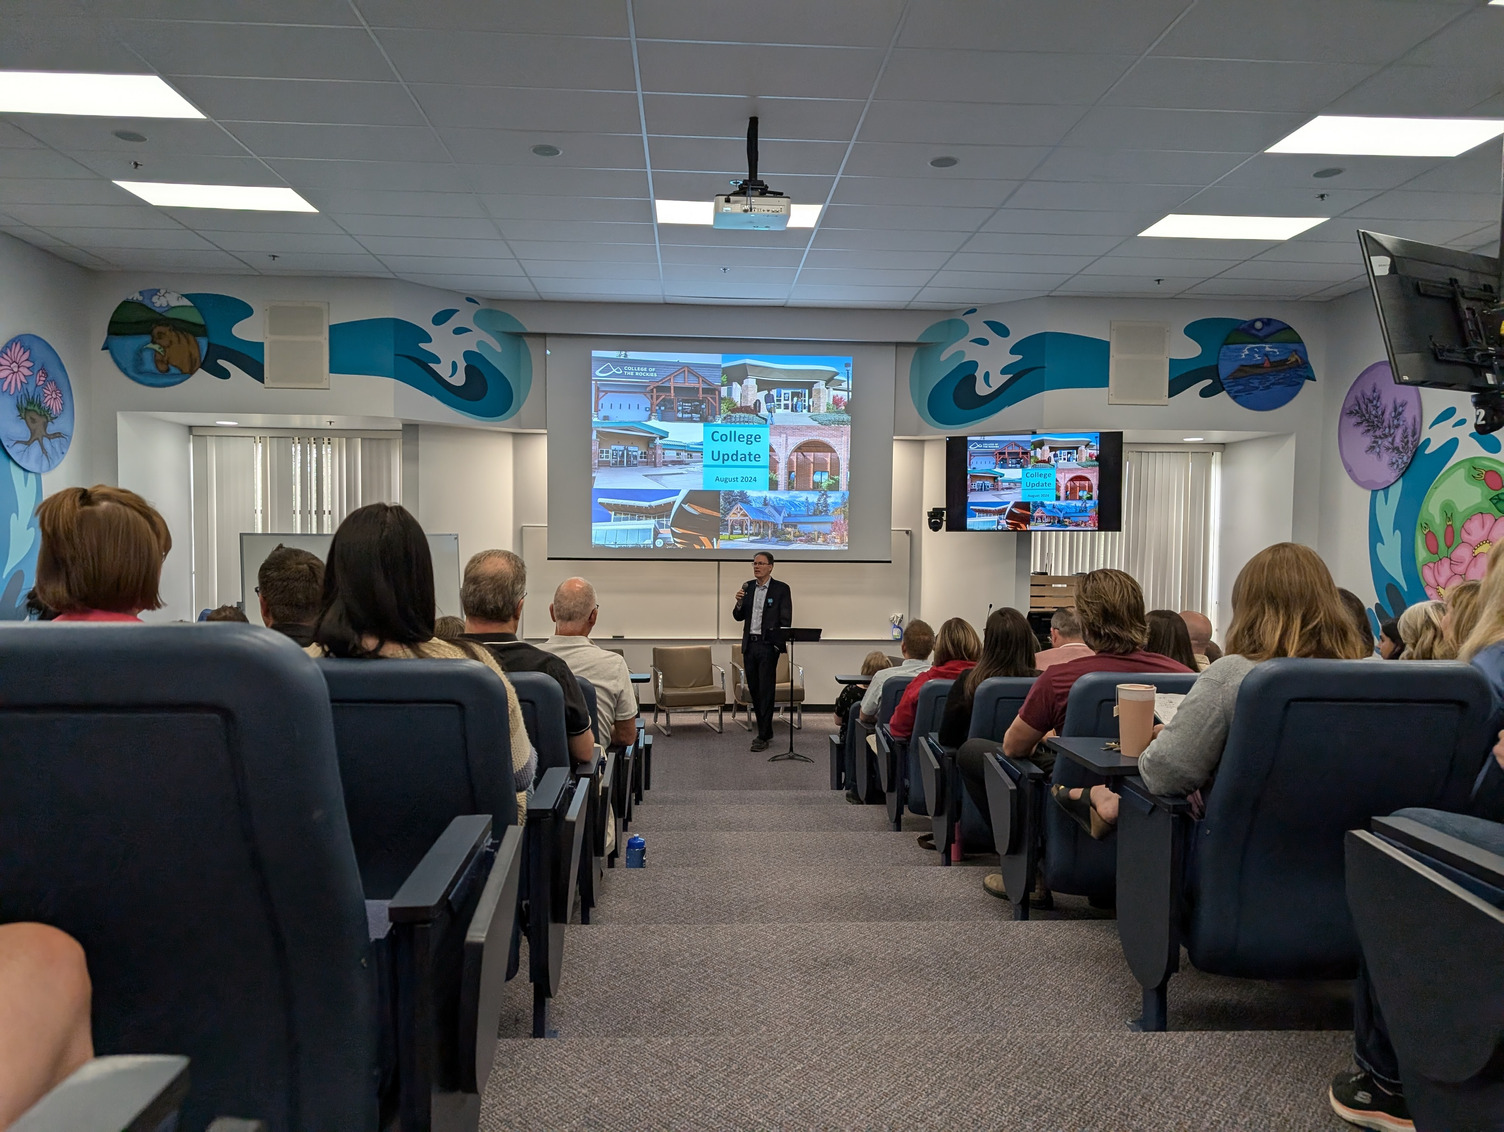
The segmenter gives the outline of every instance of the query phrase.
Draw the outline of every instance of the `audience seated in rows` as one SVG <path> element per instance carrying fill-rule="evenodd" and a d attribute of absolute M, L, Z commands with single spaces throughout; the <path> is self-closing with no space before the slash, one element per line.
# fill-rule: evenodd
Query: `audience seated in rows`
<path fill-rule="evenodd" d="M 1399 632 L 1397 621 L 1393 619 L 1387 619 L 1381 622 L 1377 646 L 1379 658 L 1386 660 L 1395 660 L 1399 659 L 1405 648 Z"/>
<path fill-rule="evenodd" d="M 1091 655 L 1092 649 L 1082 641 L 1080 621 L 1073 606 L 1056 609 L 1051 618 L 1050 635 L 1051 648 L 1036 653 L 1033 666 L 1042 672 L 1057 664 Z"/>
<path fill-rule="evenodd" d="M 87 488 L 66 488 L 45 499 L 36 509 L 40 535 L 35 592 L 38 602 L 56 612 L 58 621 L 139 622 L 139 613 L 163 607 L 159 591 L 162 565 L 172 545 L 169 529 L 159 513 L 136 493 L 106 484 Z"/>
<path fill-rule="evenodd" d="M 1409 605 L 1398 617 L 1398 629 L 1405 647 L 1399 659 L 1408 660 L 1423 660 L 1450 659 L 1443 623 L 1445 608 L 1444 602 L 1432 600 Z"/>
<path fill-rule="evenodd" d="M 593 722 L 576 675 L 562 658 L 517 638 L 526 590 L 526 567 L 521 557 L 506 550 L 484 550 L 473 556 L 465 567 L 460 597 L 465 618 L 463 638 L 488 648 L 505 672 L 542 672 L 553 678 L 563 692 L 566 730 L 571 755 L 575 762 L 590 762 L 594 748 Z"/>
<path fill-rule="evenodd" d="M 1449 656 L 1456 657 L 1460 652 L 1462 646 L 1476 625 L 1481 611 L 1481 580 L 1467 580 L 1447 590 L 1445 596 L 1446 610 L 1443 616 L 1443 624 Z"/>
<path fill-rule="evenodd" d="M 1192 653 L 1196 662 L 1192 669 L 1199 671 L 1203 670 L 1222 654 L 1212 641 L 1213 628 L 1210 619 L 1198 611 L 1184 610 L 1179 615 L 1186 628 L 1190 640 Z"/>
<path fill-rule="evenodd" d="M 226 604 L 208 611 L 201 619 L 207 623 L 249 623 L 248 617 L 238 606 Z"/>
<path fill-rule="evenodd" d="M 1195 654 L 1186 623 L 1180 614 L 1170 610 L 1150 610 L 1146 615 L 1149 632 L 1146 651 L 1168 657 L 1194 672 L 1205 667 Z"/>
<path fill-rule="evenodd" d="M 628 745 L 636 740 L 638 707 L 626 660 L 621 655 L 599 647 L 588 638 L 597 620 L 599 608 L 593 586 L 585 578 L 573 577 L 559 584 L 549 607 L 549 615 L 554 624 L 554 634 L 541 644 L 542 649 L 564 660 L 574 675 L 586 679 L 595 687 L 597 695 L 597 716 L 602 742 L 611 745 Z"/>
<path fill-rule="evenodd" d="M 434 636 L 440 639 L 451 641 L 459 639 L 465 635 L 466 629 L 466 624 L 464 620 L 458 617 L 450 615 L 444 615 L 436 618 Z"/>
<path fill-rule="evenodd" d="M 94 1056 L 91 1026 L 91 985 L 83 949 L 70 935 L 44 924 L 21 922 L 0 925 L 0 1130 L 6 1129 L 45 1094 Z"/>
<path fill-rule="evenodd" d="M 1361 643 L 1366 650 L 1365 659 L 1371 659 L 1374 655 L 1375 640 L 1367 609 L 1361 599 L 1354 592 L 1340 587 L 1337 592 L 1344 605 L 1357 632 Z"/>
<path fill-rule="evenodd" d="M 510 728 L 510 748 L 520 825 L 537 767 L 537 757 L 528 740 L 520 704 L 500 665 L 486 648 L 465 641 L 447 642 L 434 637 L 435 610 L 434 581 L 431 553 L 424 532 L 414 517 L 400 506 L 376 502 L 349 513 L 333 536 L 326 566 L 321 609 L 308 651 L 312 656 L 363 659 L 471 659 L 485 664 L 506 687 Z"/>
<path fill-rule="evenodd" d="M 1257 663 L 1277 657 L 1360 659 L 1365 655 L 1363 643 L 1324 562 L 1313 550 L 1295 543 L 1279 543 L 1259 552 L 1242 568 L 1232 588 L 1233 618 L 1228 637 L 1228 654 L 1210 666 L 1189 691 L 1169 724 L 1155 726 L 1155 737 L 1139 758 L 1139 773 L 1150 792 L 1168 795 L 1191 795 L 1210 786 L 1223 753 L 1242 681 Z M 1108 836 L 1118 819 L 1118 794 L 1100 784 L 1089 791 L 1054 786 L 1051 797 L 1097 838 Z"/>
<path fill-rule="evenodd" d="M 1040 674 L 1036 664 L 1036 638 L 1024 615 L 1010 606 L 990 613 L 985 626 L 980 658 L 974 667 L 956 680 L 948 695 L 938 738 L 943 747 L 958 748 L 967 741 L 976 689 L 984 680 L 995 677 L 1033 677 Z"/>
<path fill-rule="evenodd" d="M 896 676 L 914 677 L 930 668 L 930 658 L 935 646 L 935 634 L 929 624 L 919 619 L 913 619 L 905 629 L 899 646 L 903 661 L 897 666 L 885 668 L 874 675 L 862 699 L 859 714 L 859 720 L 870 728 L 877 723 L 883 687 L 889 678 Z"/>
<path fill-rule="evenodd" d="M 266 626 L 284 634 L 304 648 L 312 643 L 313 629 L 321 605 L 324 579 L 324 563 L 309 551 L 278 544 L 258 568 L 257 589 L 262 621 Z"/>
<path fill-rule="evenodd" d="M 1053 666 L 1041 673 L 1004 737 L 1002 748 L 1010 758 L 1032 759 L 1048 773 L 1055 758 L 1041 740 L 1063 727 L 1069 691 L 1079 677 L 1094 671 L 1123 672 L 1187 672 L 1188 667 L 1164 656 L 1146 651 L 1148 627 L 1142 591 L 1135 578 L 1117 569 L 1098 569 L 1079 578 L 1074 602 L 1085 643 L 1093 650 L 1093 654 Z M 995 743 L 967 742 L 958 750 L 957 763 L 963 781 L 980 814 L 989 814 L 983 766 L 986 753 L 996 747 Z M 984 887 L 991 895 L 1008 898 L 1001 872 L 985 876 Z"/>
<path fill-rule="evenodd" d="M 852 710 L 858 708 L 870 685 L 871 677 L 889 667 L 889 658 L 882 651 L 873 651 L 866 654 L 859 673 L 869 680 L 861 683 L 851 683 L 844 686 L 838 696 L 834 705 L 833 712 L 837 724 L 839 745 L 844 749 L 847 738 L 849 721 Z"/>
<path fill-rule="evenodd" d="M 954 680 L 974 666 L 980 653 L 981 643 L 974 628 L 962 618 L 951 618 L 943 623 L 935 640 L 934 664 L 914 677 L 905 689 L 889 723 L 889 730 L 894 739 L 904 742 L 911 737 L 914 724 L 920 689 L 932 679 Z"/>

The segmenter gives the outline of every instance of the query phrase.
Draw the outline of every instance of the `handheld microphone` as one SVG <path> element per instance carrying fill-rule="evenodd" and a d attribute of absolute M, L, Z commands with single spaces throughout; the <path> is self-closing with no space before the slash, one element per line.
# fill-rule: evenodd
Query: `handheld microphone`
<path fill-rule="evenodd" d="M 987 618 L 990 618 L 990 614 L 993 608 L 993 603 L 989 603 L 987 611 Z M 985 618 L 984 621 L 985 624 Z"/>

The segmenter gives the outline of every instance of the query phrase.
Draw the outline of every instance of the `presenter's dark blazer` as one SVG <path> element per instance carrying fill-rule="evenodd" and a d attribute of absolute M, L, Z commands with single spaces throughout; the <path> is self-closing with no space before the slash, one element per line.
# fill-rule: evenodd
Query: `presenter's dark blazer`
<path fill-rule="evenodd" d="M 790 586 L 774 578 L 769 578 L 762 625 L 765 640 L 770 640 L 779 652 L 786 648 L 781 631 L 792 625 L 792 602 Z M 750 638 L 755 588 L 749 588 L 741 601 L 734 608 L 733 617 L 744 624 L 742 645 L 745 652 L 750 642 Z"/>

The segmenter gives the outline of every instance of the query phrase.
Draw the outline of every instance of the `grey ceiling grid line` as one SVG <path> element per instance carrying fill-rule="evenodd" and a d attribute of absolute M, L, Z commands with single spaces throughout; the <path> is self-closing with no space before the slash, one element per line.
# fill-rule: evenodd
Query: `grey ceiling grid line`
<path fill-rule="evenodd" d="M 658 277 L 660 301 L 667 301 L 667 291 L 663 268 L 662 245 L 656 211 L 656 195 L 653 183 L 653 170 L 635 20 L 634 0 L 624 0 L 630 41 L 636 103 L 641 131 L 642 148 L 654 249 Z"/>
<path fill-rule="evenodd" d="M 1140 52 L 1137 60 L 1126 68 L 1097 98 L 1091 105 L 1083 107 L 1071 129 L 1076 126 L 1114 90 L 1118 88 L 1137 65 L 1151 53 L 1196 6 L 1199 0 L 1189 0 L 1185 7 L 1163 27 L 1153 41 Z M 1006 209 L 1009 203 L 1037 171 L 1045 165 L 1062 146 L 1064 138 L 1071 136 L 1068 129 L 1061 137 L 1034 166 L 1029 175 L 1020 178 L 1018 183 L 989 216 L 978 225 L 972 236 L 982 233 L 992 220 Z M 953 253 L 931 276 L 931 283 L 943 273 L 958 253 Z M 926 288 L 921 287 L 920 294 Z"/>
<path fill-rule="evenodd" d="M 912 4 L 912 0 L 904 0 L 903 8 L 899 12 L 882 60 L 874 77 L 850 138 L 845 148 L 823 205 L 804 248 L 789 288 L 789 302 L 792 297 L 828 210 L 831 205 L 860 133 L 895 50 L 904 30 Z"/>
<path fill-rule="evenodd" d="M 447 141 L 435 127 L 429 115 L 411 89 L 410 85 L 392 61 L 388 52 L 358 7 L 355 0 L 345 0 L 351 11 L 373 45 L 384 61 L 416 112 L 453 166 L 460 167 Z M 527 267 L 517 255 L 510 242 L 494 218 L 488 216 L 492 228 L 534 293 L 534 297 L 539 297 L 538 288 L 527 272 Z M 384 254 L 372 253 L 384 265 L 391 269 Z M 356 237 L 356 242 L 365 248 L 366 244 Z M 393 270 L 394 277 L 399 274 Z M 473 191 L 474 182 L 470 181 Z"/>

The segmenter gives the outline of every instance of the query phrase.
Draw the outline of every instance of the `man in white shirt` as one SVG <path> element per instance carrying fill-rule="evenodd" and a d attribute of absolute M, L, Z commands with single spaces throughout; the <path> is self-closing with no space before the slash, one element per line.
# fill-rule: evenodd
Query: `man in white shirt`
<path fill-rule="evenodd" d="M 1051 619 L 1050 639 L 1052 648 L 1036 653 L 1035 666 L 1041 672 L 1053 665 L 1093 655 L 1093 650 L 1083 642 L 1080 621 L 1074 607 L 1064 607 L 1056 610 Z"/>
<path fill-rule="evenodd" d="M 554 623 L 554 634 L 539 647 L 563 659 L 575 675 L 589 681 L 596 688 L 599 731 L 611 744 L 626 745 L 636 740 L 638 707 L 627 663 L 622 656 L 596 646 L 588 637 L 599 616 L 594 587 L 584 578 L 572 577 L 559 584 L 548 612 Z"/>

